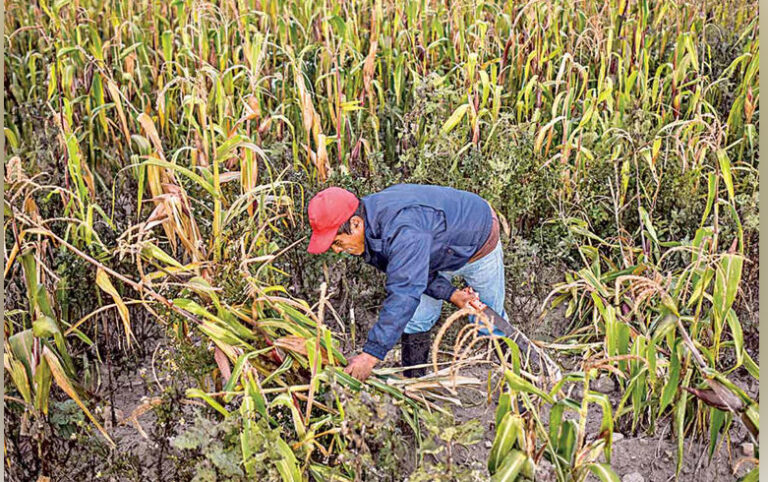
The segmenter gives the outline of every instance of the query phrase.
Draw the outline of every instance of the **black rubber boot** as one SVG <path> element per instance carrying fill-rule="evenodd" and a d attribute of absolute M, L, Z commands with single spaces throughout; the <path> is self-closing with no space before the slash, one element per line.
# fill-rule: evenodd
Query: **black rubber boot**
<path fill-rule="evenodd" d="M 428 331 L 423 333 L 407 334 L 404 333 L 401 338 L 401 367 L 408 367 L 427 363 L 431 346 L 431 335 Z M 422 368 L 408 369 L 403 372 L 404 376 L 411 378 L 421 377 L 427 374 L 427 367 Z"/>

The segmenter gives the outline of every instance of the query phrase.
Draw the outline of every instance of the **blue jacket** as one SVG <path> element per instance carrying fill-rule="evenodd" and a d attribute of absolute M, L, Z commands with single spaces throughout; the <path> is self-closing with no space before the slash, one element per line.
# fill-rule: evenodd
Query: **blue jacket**
<path fill-rule="evenodd" d="M 370 331 L 363 351 L 382 360 L 398 340 L 415 312 L 423 293 L 437 299 L 449 300 L 455 288 L 447 278 L 437 273 L 441 271 L 452 271 L 464 266 L 486 241 L 492 229 L 492 216 L 490 206 L 479 196 L 468 192 L 446 187 L 409 184 L 399 184 L 362 198 L 365 209 L 364 235 L 365 239 L 364 261 L 386 273 L 387 295 L 377 321 Z"/>

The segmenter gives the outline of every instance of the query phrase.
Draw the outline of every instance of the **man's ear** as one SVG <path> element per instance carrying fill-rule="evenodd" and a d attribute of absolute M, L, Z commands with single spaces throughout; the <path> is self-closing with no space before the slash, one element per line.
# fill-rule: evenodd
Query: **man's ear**
<path fill-rule="evenodd" d="M 364 220 L 359 216 L 353 216 L 351 219 L 351 223 L 352 227 L 356 230 L 361 229 L 364 227 Z"/>

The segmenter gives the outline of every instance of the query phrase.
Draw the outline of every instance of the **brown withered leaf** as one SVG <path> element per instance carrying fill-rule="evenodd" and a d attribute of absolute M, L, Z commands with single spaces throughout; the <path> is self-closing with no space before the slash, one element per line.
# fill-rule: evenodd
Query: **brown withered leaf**
<path fill-rule="evenodd" d="M 294 335 L 290 335 L 274 340 L 273 346 L 300 354 L 308 357 L 308 355 L 306 344 L 308 340 L 300 336 Z M 325 365 L 329 361 L 326 353 L 323 350 L 322 355 L 322 361 Z"/>
<path fill-rule="evenodd" d="M 744 405 L 741 399 L 734 394 L 724 386 L 718 382 L 714 380 L 707 379 L 706 381 L 710 388 L 704 389 L 700 389 L 688 387 L 682 387 L 684 389 L 698 398 L 708 405 L 724 411 L 739 412 L 744 411 Z"/>

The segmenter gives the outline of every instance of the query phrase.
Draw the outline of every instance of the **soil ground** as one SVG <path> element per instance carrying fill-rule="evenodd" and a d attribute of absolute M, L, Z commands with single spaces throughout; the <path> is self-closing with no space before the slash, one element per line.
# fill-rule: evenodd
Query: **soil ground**
<path fill-rule="evenodd" d="M 166 349 L 162 337 L 148 353 L 147 359 L 132 367 L 114 368 L 112 384 L 116 389 L 109 395 L 105 386 L 104 398 L 113 400 L 117 422 L 134 413 L 139 413 L 135 422 L 114 425 L 113 434 L 121 452 L 127 455 L 142 473 L 141 480 L 169 480 L 164 475 L 173 472 L 172 463 L 154 440 L 159 434 L 146 433 L 156 429 L 157 415 L 151 410 L 145 410 L 163 389 L 166 375 L 158 365 L 159 353 Z M 623 481 L 674 481 L 675 474 L 677 445 L 670 433 L 671 422 L 667 419 L 658 422 L 656 433 L 650 435 L 615 432 L 611 465 Z M 501 372 L 497 363 L 472 366 L 462 370 L 460 374 L 478 379 L 482 383 L 479 387 L 459 389 L 460 406 L 450 405 L 458 423 L 473 420 L 480 421 L 485 431 L 483 442 L 471 446 L 458 448 L 455 452 L 455 460 L 462 465 L 482 469 L 486 466 L 495 431 L 494 423 L 497 397 L 488 400 L 486 386 L 490 369 L 492 386 L 498 383 Z M 706 457 L 708 440 L 686 439 L 683 466 L 679 481 L 734 481 L 753 468 L 752 462 L 744 461 L 743 445 L 751 442 L 745 429 L 736 420 L 730 433 L 730 443 L 720 443 L 711 461 Z M 563 330 L 565 326 L 558 326 L 563 317 L 558 313 L 552 313 L 548 318 L 532 326 L 520 325 L 528 330 L 532 339 L 551 339 L 553 334 Z M 544 459 L 537 465 L 536 480 L 547 481 L 556 480 L 552 466 Z M 588 413 L 587 436 L 593 436 L 599 431 L 600 413 L 596 407 Z M 600 381 L 597 388 L 607 394 L 615 406 L 619 401 L 620 392 L 611 385 Z M 758 384 L 740 383 L 750 395 L 757 397 Z M 180 408 L 182 414 L 188 414 L 187 420 L 191 420 L 195 402 Z M 384 366 L 395 365 L 399 355 L 398 350 L 393 350 Z M 460 327 L 460 323 L 448 332 L 443 347 L 451 344 L 450 338 Z M 363 314 L 363 325 L 374 320 L 374 312 Z M 547 409 L 543 407 L 541 415 L 543 421 L 548 420 Z M 486 359 L 490 361 L 496 359 L 489 354 Z M 189 387 L 194 383 L 188 379 Z"/>
<path fill-rule="evenodd" d="M 671 432 L 671 421 L 668 417 L 657 422 L 657 431 L 653 434 L 614 432 L 614 438 L 611 465 L 620 478 L 626 482 L 663 482 L 674 480 L 677 460 L 677 443 Z M 730 441 L 720 438 L 712 459 L 708 459 L 708 434 L 702 439 L 685 438 L 683 463 L 678 481 L 736 481 L 754 468 L 753 462 L 747 460 L 744 451 L 752 442 L 745 428 L 738 420 L 734 420 L 730 432 Z M 462 406 L 450 405 L 458 423 L 478 419 L 486 430 L 483 441 L 475 445 L 460 448 L 457 452 L 457 461 L 470 467 L 482 468 L 486 466 L 495 433 L 495 416 L 497 397 L 487 400 L 486 385 L 490 369 L 492 387 L 497 385 L 501 372 L 497 363 L 489 367 L 474 366 L 458 371 L 459 375 L 474 377 L 483 383 L 478 389 L 460 389 L 459 396 Z M 534 321 L 517 320 L 519 325 L 534 340 L 549 341 L 566 331 L 562 310 L 555 310 L 542 319 Z M 620 402 L 620 390 L 606 379 L 597 384 L 598 390 L 608 395 L 614 407 Z M 601 413 L 595 405 L 588 414 L 587 429 L 588 437 L 594 437 L 599 431 Z M 536 481 L 556 481 L 553 467 L 543 458 L 537 467 Z M 752 397 L 757 401 L 759 385 L 748 376 L 735 381 Z M 452 346 L 454 336 L 465 323 L 457 323 L 446 334 L 443 347 Z M 573 366 L 576 360 L 559 358 L 558 362 L 565 366 Z M 544 405 L 540 414 L 545 425 L 548 418 L 548 408 Z M 390 354 L 388 360 L 392 366 L 396 365 L 397 355 Z M 485 360 L 497 360 L 490 353 Z M 599 480 L 590 474 L 589 481 Z M 486 343 L 482 350 L 488 351 Z M 375 320 L 369 312 L 371 322 Z M 440 327 L 435 326 L 433 333 Z M 756 352 L 753 357 L 758 360 Z"/>

